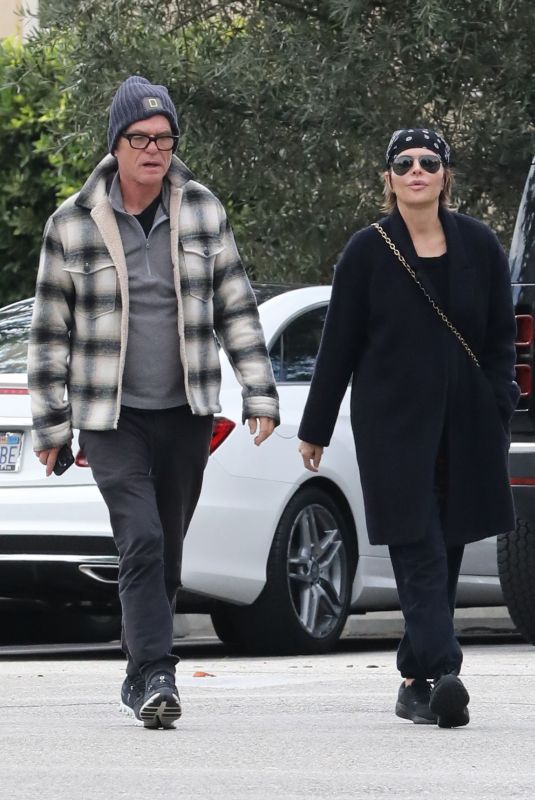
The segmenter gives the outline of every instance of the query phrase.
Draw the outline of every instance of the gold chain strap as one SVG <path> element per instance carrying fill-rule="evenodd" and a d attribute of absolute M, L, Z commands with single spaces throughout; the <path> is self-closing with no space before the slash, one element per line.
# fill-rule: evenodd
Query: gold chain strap
<path fill-rule="evenodd" d="M 434 309 L 437 314 L 459 341 L 469 356 L 479 368 L 479 361 L 461 334 L 457 329 L 450 321 L 446 315 L 427 291 L 416 275 L 415 271 L 411 267 L 384 230 L 378 223 L 372 223 L 372 227 L 376 229 L 389 247 L 416 283 Z"/>

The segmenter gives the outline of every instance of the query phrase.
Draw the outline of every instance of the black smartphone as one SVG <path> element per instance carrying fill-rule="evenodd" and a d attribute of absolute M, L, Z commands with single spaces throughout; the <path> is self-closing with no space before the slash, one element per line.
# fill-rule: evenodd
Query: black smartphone
<path fill-rule="evenodd" d="M 61 447 L 58 453 L 56 461 L 53 470 L 54 474 L 60 476 L 74 463 L 74 457 L 70 445 L 66 444 Z"/>

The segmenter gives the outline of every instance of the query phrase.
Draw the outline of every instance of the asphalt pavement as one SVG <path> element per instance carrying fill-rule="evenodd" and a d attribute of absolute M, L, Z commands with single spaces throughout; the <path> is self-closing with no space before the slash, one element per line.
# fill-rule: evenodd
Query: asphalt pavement
<path fill-rule="evenodd" d="M 471 695 L 472 722 L 466 728 L 449 730 L 414 725 L 394 717 L 393 710 L 399 679 L 395 669 L 395 638 L 345 638 L 334 655 L 310 657 L 235 657 L 209 637 L 185 640 L 177 646 L 182 659 L 178 669 L 178 680 L 185 714 L 172 731 L 147 731 L 116 711 L 123 671 L 123 660 L 111 653 L 0 659 L 0 800 L 95 800 L 177 798 L 192 800 L 247 800 L 329 798 L 421 800 L 501 800 L 505 798 L 533 798 L 535 782 L 534 746 L 535 736 L 535 649 L 516 637 L 506 636 L 492 644 L 465 644 L 464 678 Z"/>

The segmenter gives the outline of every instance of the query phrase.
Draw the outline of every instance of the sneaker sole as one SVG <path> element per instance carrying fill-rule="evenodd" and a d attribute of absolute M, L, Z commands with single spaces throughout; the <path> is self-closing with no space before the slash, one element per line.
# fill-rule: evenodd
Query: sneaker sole
<path fill-rule="evenodd" d="M 461 727 L 467 725 L 470 720 L 469 710 L 466 706 L 463 710 L 454 716 L 443 715 L 438 718 L 438 726 L 441 728 L 448 728 Z"/>
<path fill-rule="evenodd" d="M 436 718 L 432 720 L 422 716 L 415 714 L 411 714 L 408 708 L 404 704 L 397 702 L 396 704 L 395 711 L 395 715 L 403 719 L 411 721 L 415 724 L 437 725 L 437 720 Z"/>
<path fill-rule="evenodd" d="M 154 729 L 160 727 L 167 729 L 174 727 L 173 723 L 181 717 L 181 707 L 178 695 L 159 692 L 155 692 L 142 706 L 139 713 L 139 717 L 145 727 Z"/>
<path fill-rule="evenodd" d="M 118 707 L 119 712 L 127 716 L 129 716 L 134 717 L 134 713 L 133 709 L 129 706 L 127 705 L 121 700 Z"/>
<path fill-rule="evenodd" d="M 470 718 L 467 706 L 470 699 L 469 694 L 459 678 L 453 675 L 441 679 L 440 684 L 432 693 L 430 703 L 430 709 L 438 717 L 438 726 L 445 728 L 460 727 L 468 724 Z"/>
<path fill-rule="evenodd" d="M 142 724 L 141 720 L 136 717 L 133 709 L 122 701 L 120 701 L 118 708 L 119 712 L 123 714 L 131 719 L 138 725 Z"/>

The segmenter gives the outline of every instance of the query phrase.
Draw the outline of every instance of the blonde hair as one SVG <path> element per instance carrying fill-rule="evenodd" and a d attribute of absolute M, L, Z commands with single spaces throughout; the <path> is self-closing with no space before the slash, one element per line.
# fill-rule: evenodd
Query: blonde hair
<path fill-rule="evenodd" d="M 454 175 L 452 170 L 449 166 L 444 166 L 444 186 L 439 197 L 439 204 L 447 208 L 451 207 L 451 198 L 454 182 Z M 392 189 L 385 174 L 383 190 L 383 202 L 381 206 L 381 211 L 390 214 L 397 206 L 396 194 Z"/>

